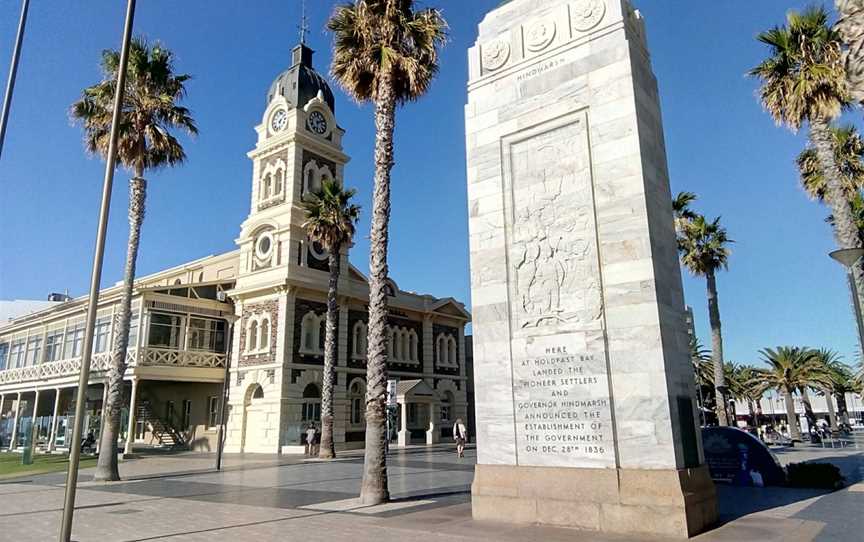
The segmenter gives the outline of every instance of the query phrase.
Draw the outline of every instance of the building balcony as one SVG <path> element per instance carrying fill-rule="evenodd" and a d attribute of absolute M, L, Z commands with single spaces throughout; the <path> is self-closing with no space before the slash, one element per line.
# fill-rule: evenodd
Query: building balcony
<path fill-rule="evenodd" d="M 156 376 L 165 376 L 164 368 L 202 369 L 210 369 L 207 375 L 201 375 L 206 380 L 210 380 L 224 371 L 227 355 L 222 353 L 155 347 L 130 348 L 127 352 L 127 376 L 137 375 L 147 376 L 151 369 L 158 370 Z M 42 363 L 37 365 L 14 368 L 0 371 L 0 386 L 19 384 L 33 382 L 49 385 L 54 382 L 67 380 L 71 377 L 78 378 L 81 367 L 81 357 Z M 101 382 L 110 366 L 110 352 L 93 353 L 91 360 L 90 382 Z"/>

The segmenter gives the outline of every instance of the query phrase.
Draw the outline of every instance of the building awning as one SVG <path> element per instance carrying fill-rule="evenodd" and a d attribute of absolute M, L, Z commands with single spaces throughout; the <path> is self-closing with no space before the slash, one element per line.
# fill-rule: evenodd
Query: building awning
<path fill-rule="evenodd" d="M 397 402 L 401 404 L 408 403 L 437 403 L 438 400 L 434 390 L 426 383 L 423 380 L 417 379 L 415 380 L 409 380 L 399 381 L 396 386 L 396 390 Z"/>

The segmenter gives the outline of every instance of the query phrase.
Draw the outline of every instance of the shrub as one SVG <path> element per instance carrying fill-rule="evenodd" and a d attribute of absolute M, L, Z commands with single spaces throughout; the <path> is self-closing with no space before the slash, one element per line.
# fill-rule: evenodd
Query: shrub
<path fill-rule="evenodd" d="M 836 489 L 842 487 L 844 479 L 838 467 L 829 463 L 791 463 L 786 467 L 787 475 L 787 484 L 792 487 L 805 488 Z"/>

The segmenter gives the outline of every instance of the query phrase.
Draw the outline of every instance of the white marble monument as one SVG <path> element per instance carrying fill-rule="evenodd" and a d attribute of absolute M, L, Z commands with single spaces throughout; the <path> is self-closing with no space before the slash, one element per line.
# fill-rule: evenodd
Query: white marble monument
<path fill-rule="evenodd" d="M 716 495 L 703 460 L 698 430 L 680 271 L 678 264 L 657 85 L 651 69 L 642 16 L 625 0 L 511 0 L 491 12 L 481 21 L 477 43 L 469 52 L 470 79 L 466 116 L 478 460 L 472 492 L 475 518 L 553 524 L 606 531 L 691 536 L 716 521 Z"/>

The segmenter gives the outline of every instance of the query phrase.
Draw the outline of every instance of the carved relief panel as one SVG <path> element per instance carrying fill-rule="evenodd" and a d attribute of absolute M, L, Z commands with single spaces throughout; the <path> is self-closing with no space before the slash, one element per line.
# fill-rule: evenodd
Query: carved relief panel
<path fill-rule="evenodd" d="M 510 301 L 514 335 L 543 328 L 558 331 L 598 329 L 602 308 L 601 286 L 596 237 L 591 170 L 586 115 L 580 112 L 565 123 L 543 126 L 504 143 L 504 169 Z"/>

